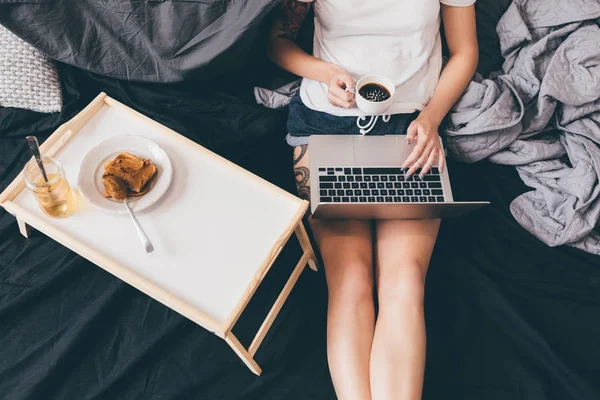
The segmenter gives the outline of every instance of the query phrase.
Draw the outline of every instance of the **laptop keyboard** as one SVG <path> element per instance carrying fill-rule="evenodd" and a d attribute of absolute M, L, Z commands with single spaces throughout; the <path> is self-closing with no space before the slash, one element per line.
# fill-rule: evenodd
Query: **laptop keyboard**
<path fill-rule="evenodd" d="M 432 168 L 423 178 L 419 177 L 420 170 L 410 177 L 404 177 L 407 170 L 399 167 L 319 167 L 318 172 L 319 197 L 321 203 L 428 203 L 445 202 L 440 173 L 437 168 Z"/>

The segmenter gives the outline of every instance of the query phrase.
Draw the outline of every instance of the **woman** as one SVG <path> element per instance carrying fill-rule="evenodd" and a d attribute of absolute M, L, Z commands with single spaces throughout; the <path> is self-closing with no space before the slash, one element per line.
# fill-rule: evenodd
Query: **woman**
<path fill-rule="evenodd" d="M 273 27 L 269 45 L 269 57 L 281 67 L 304 78 L 299 93 L 290 104 L 288 143 L 294 146 L 294 167 L 300 196 L 309 200 L 308 136 L 314 134 L 359 133 L 356 119 L 360 114 L 355 106 L 353 89 L 358 78 L 370 74 L 380 74 L 392 79 L 396 87 L 395 100 L 389 111 L 392 116 L 389 122 L 379 121 L 370 134 L 407 134 L 406 141 L 415 147 L 404 164 L 409 174 L 427 172 L 432 166 L 445 167 L 438 134 L 441 121 L 461 94 L 474 74 L 478 54 L 473 0 L 284 0 Z M 327 337 L 329 366 L 336 393 L 340 399 L 421 399 L 425 360 L 424 287 L 426 273 L 440 224 L 439 220 L 384 220 L 371 222 L 351 220 L 319 220 L 309 219 L 322 256 L 329 293 Z M 314 55 L 307 54 L 293 42 L 311 5 L 315 11 Z M 442 72 L 440 16 L 443 23 L 450 56 Z M 379 306 L 376 319 L 373 290 L 374 284 Z"/>

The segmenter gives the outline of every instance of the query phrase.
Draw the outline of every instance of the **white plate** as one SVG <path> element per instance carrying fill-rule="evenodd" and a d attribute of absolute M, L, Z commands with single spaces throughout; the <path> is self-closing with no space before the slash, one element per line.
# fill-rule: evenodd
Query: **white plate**
<path fill-rule="evenodd" d="M 154 180 L 153 187 L 143 196 L 139 198 L 132 198 L 128 200 L 132 208 L 138 211 L 142 211 L 157 202 L 166 192 L 172 180 L 172 164 L 166 152 L 155 142 L 142 136 L 128 135 L 123 135 L 106 140 L 90 150 L 84 158 L 80 166 L 78 177 L 78 186 L 83 196 L 87 198 L 92 205 L 104 212 L 121 214 L 127 212 L 125 205 L 110 200 L 104 197 L 104 188 L 102 180 L 104 169 L 104 163 L 113 159 L 121 152 L 128 152 L 139 157 L 151 159 L 157 168 L 157 176 Z"/>

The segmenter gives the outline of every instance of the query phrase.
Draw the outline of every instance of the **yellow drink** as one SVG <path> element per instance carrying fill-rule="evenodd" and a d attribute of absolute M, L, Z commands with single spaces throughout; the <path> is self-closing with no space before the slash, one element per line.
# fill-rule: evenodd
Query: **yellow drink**
<path fill-rule="evenodd" d="M 35 182 L 37 187 L 35 191 L 35 195 L 42 210 L 49 216 L 57 218 L 64 218 L 69 216 L 77 209 L 77 198 L 66 179 L 57 174 L 48 174 L 48 185 L 45 181 L 42 176 Z"/>
<path fill-rule="evenodd" d="M 47 174 L 47 182 L 44 178 L 37 164 L 33 161 L 28 164 L 25 169 L 25 175 L 27 186 L 31 189 L 35 196 L 41 209 L 49 216 L 55 218 L 64 218 L 70 216 L 77 208 L 78 203 L 76 195 L 70 186 L 59 163 L 49 158 L 44 158 L 43 161 L 44 168 Z"/>

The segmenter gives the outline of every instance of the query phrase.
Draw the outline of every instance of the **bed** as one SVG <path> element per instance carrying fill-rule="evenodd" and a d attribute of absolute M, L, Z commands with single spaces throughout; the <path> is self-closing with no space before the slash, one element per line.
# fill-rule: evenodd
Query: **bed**
<path fill-rule="evenodd" d="M 14 400 L 45 399 L 227 399 L 335 399 L 327 364 L 325 334 L 327 295 L 323 271 L 303 274 L 255 357 L 264 370 L 262 377 L 253 376 L 223 341 L 36 231 L 28 241 L 20 236 L 15 218 L 0 208 L 0 398 Z M 449 163 L 456 199 L 483 199 L 491 201 L 491 206 L 463 218 L 443 222 L 426 285 L 426 311 L 428 342 L 424 399 L 526 400 L 600 399 L 600 320 L 600 258 L 569 247 L 550 248 L 526 232 L 512 217 L 508 204 L 527 189 L 513 167 L 481 162 L 470 165 Z M 70 119 L 101 91 L 284 188 L 293 191 L 292 154 L 285 142 L 285 110 L 272 110 L 256 105 L 248 80 L 158 83 L 129 82 L 89 72 L 68 64 L 57 65 L 63 88 L 64 107 L 60 113 L 44 114 L 12 108 L 0 109 L 0 191 L 15 178 L 28 157 L 24 136 L 35 134 L 43 141 L 59 124 Z M 247 345 L 287 278 L 301 249 L 294 242 L 286 247 L 233 331 Z"/>

